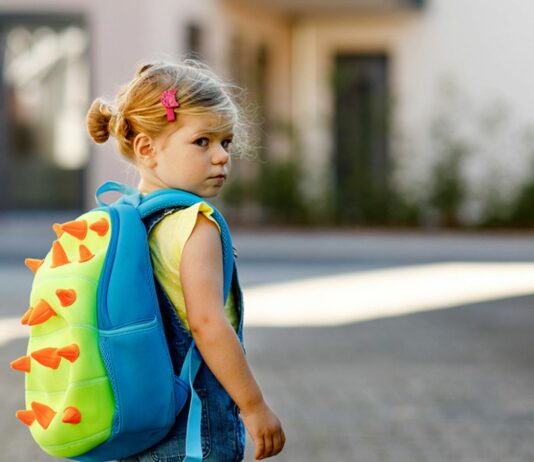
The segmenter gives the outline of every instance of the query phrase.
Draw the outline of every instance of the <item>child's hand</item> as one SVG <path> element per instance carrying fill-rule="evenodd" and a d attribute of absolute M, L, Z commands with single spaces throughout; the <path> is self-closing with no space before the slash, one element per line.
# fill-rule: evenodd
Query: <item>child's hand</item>
<path fill-rule="evenodd" d="M 279 420 L 264 400 L 259 403 L 259 404 L 250 409 L 241 409 L 241 416 L 245 427 L 255 444 L 256 449 L 255 454 L 255 459 L 260 460 L 266 458 L 271 457 L 280 453 L 285 443 L 285 435 Z"/>

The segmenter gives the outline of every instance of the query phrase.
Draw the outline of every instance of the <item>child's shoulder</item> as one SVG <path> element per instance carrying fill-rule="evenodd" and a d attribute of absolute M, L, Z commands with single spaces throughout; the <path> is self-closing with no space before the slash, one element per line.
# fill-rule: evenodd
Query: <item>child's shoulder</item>
<path fill-rule="evenodd" d="M 152 229 L 149 238 L 150 243 L 159 247 L 164 247 L 167 245 L 178 246 L 181 250 L 193 234 L 197 234 L 199 231 L 203 233 L 204 228 L 211 228 L 216 229 L 220 234 L 221 230 L 219 225 L 213 216 L 214 209 L 205 202 L 202 201 L 185 208 L 171 211 Z"/>
<path fill-rule="evenodd" d="M 185 208 L 172 211 L 162 219 L 159 225 L 163 227 L 167 226 L 171 228 L 180 227 L 192 230 L 198 222 L 214 223 L 220 233 L 221 230 L 219 225 L 213 216 L 214 209 L 204 201 L 201 201 Z"/>

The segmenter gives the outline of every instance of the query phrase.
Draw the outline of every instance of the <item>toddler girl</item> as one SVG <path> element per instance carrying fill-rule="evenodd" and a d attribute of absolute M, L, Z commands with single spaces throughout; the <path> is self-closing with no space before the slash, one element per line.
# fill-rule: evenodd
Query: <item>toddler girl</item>
<path fill-rule="evenodd" d="M 201 368 L 194 386 L 202 402 L 201 432 L 203 461 L 230 462 L 243 460 L 246 428 L 255 445 L 255 456 L 258 460 L 278 454 L 285 444 L 285 436 L 279 420 L 265 401 L 245 358 L 242 337 L 243 315 L 242 297 L 236 271 L 227 303 L 223 304 L 222 250 L 219 225 L 212 217 L 213 210 L 206 201 L 186 208 L 168 209 L 149 217 L 146 223 L 149 234 L 149 244 L 160 303 L 175 367 L 179 371 L 193 338 L 206 364 Z M 216 197 L 227 180 L 231 163 L 231 154 L 243 152 L 246 147 L 246 133 L 240 110 L 227 85 L 202 64 L 189 58 L 179 64 L 160 62 L 141 66 L 132 81 L 121 89 L 113 106 L 98 98 L 94 101 L 87 115 L 88 131 L 95 142 L 103 144 L 111 135 L 116 138 L 121 153 L 137 168 L 140 178 L 138 189 L 142 194 L 169 188 L 185 190 L 204 198 Z M 185 454 L 185 435 L 188 411 L 187 405 L 178 416 L 173 428 L 165 439 L 153 448 L 123 461 L 183 461 Z"/>

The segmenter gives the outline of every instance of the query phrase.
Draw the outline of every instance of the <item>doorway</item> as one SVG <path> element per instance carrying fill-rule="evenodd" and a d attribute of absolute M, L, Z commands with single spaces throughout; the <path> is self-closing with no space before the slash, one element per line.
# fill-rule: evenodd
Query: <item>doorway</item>
<path fill-rule="evenodd" d="M 388 217 L 389 175 L 388 140 L 389 112 L 388 83 L 388 59 L 386 55 L 380 54 L 363 55 L 359 54 L 338 54 L 335 59 L 335 68 L 333 81 L 335 98 L 335 114 L 334 131 L 335 145 L 333 163 L 334 178 L 335 214 L 337 224 L 355 224 L 359 225 L 382 224 L 386 222 Z"/>

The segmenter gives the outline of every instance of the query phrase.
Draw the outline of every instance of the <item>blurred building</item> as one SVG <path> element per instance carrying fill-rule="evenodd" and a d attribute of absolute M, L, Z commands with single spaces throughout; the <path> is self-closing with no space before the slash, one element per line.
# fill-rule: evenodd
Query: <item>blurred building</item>
<path fill-rule="evenodd" d="M 338 222 L 364 223 L 378 221 L 392 205 L 391 197 L 403 195 L 417 201 L 432 184 L 431 164 L 462 141 L 474 152 L 462 168 L 470 184 L 509 187 L 526 179 L 530 150 L 526 146 L 512 146 L 505 140 L 525 138 L 534 119 L 534 94 L 531 90 L 534 72 L 528 48 L 534 35 L 529 19 L 534 13 L 534 4 L 528 1 L 476 0 L 206 0 L 199 2 L 161 0 L 156 3 L 145 0 L 84 1 L 80 0 L 0 0 L 0 71 L 4 79 L 0 99 L 0 174 L 3 186 L 0 201 L 1 210 L 43 207 L 75 208 L 92 206 L 95 186 L 108 179 L 135 182 L 135 172 L 117 155 L 114 142 L 92 147 L 85 134 L 84 116 L 93 96 L 114 96 L 120 84 L 129 80 L 138 63 L 147 59 L 179 57 L 193 51 L 226 78 L 234 79 L 248 90 L 250 100 L 257 104 L 262 162 L 242 161 L 233 164 L 239 176 L 251 176 L 265 165 L 296 157 L 299 161 L 298 184 L 306 201 L 329 208 Z M 480 193 L 465 202 L 463 214 L 474 217 L 480 213 Z"/>

